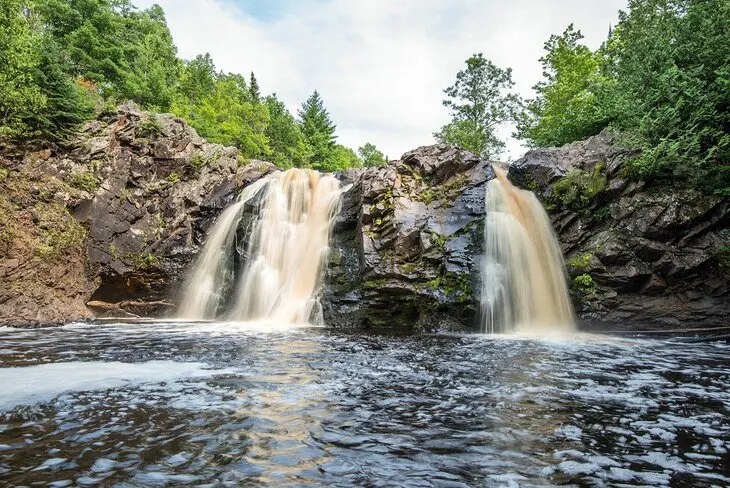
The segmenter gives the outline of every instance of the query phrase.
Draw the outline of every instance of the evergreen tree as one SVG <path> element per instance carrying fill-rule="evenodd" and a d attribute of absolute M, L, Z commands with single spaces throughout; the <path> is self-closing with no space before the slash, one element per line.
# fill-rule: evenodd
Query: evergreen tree
<path fill-rule="evenodd" d="M 303 103 L 301 108 L 298 113 L 299 117 L 299 126 L 311 151 L 312 155 L 310 160 L 313 168 L 324 168 L 327 166 L 326 162 L 330 157 L 335 145 L 336 136 L 334 135 L 336 127 L 330 117 L 318 92 L 315 90 L 311 96 Z"/>
<path fill-rule="evenodd" d="M 63 69 L 64 56 L 51 36 L 40 27 L 40 20 L 34 10 L 28 8 L 28 4 L 19 0 L 9 0 L 0 4 L 0 136 L 30 139 L 40 137 L 50 140 L 63 139 L 93 113 L 89 98 L 82 88 L 66 75 Z"/>
<path fill-rule="evenodd" d="M 260 103 L 260 92 L 258 83 L 253 72 L 250 73 L 249 92 L 251 100 L 255 103 Z"/>
<path fill-rule="evenodd" d="M 520 102 L 516 94 L 508 92 L 514 85 L 511 76 L 511 69 L 501 69 L 478 53 L 466 60 L 466 69 L 458 72 L 455 84 L 444 90 L 448 98 L 443 101 L 443 105 L 451 109 L 452 121 L 433 135 L 439 142 L 454 145 L 471 151 L 484 158 L 490 158 L 500 153 L 505 143 L 497 137 L 496 129 L 504 123 L 515 119 Z"/>
<path fill-rule="evenodd" d="M 308 141 L 318 136 L 330 147 L 334 145 L 336 138 L 335 134 L 336 126 L 331 120 L 329 114 L 325 108 L 323 101 L 319 93 L 315 90 L 311 96 L 303 103 L 301 108 L 298 112 L 300 128 Z"/>
<path fill-rule="evenodd" d="M 101 88 L 103 96 L 118 99 L 132 99 L 147 107 L 167 109 L 172 101 L 175 82 L 178 76 L 179 66 L 175 48 L 161 8 L 156 5 L 144 11 L 136 11 L 129 0 L 34 0 L 33 9 L 42 19 L 43 31 L 51 35 L 62 51 L 67 62 L 64 67 L 72 78 L 80 77 L 91 81 Z"/>

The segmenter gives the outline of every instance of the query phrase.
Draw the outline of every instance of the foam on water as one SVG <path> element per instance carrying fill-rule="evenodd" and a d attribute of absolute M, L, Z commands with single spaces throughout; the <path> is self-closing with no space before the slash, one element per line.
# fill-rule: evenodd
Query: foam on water
<path fill-rule="evenodd" d="M 18 384 L 48 371 L 46 382 L 68 384 L 45 388 L 44 398 L 52 401 L 0 412 L 0 484 L 21 485 L 33 484 L 188 485 L 356 486 L 364 484 L 397 486 L 684 486 L 701 487 L 724 486 L 730 476 L 730 358 L 728 344 L 581 336 L 571 340 L 473 335 L 383 336 L 346 333 L 314 328 L 285 328 L 272 333 L 272 325 L 168 322 L 73 327 L 5 332 L 0 340 L 0 363 L 10 376 L 0 377 L 4 392 L 31 390 Z M 74 370 L 52 369 L 65 364 Z"/>
<path fill-rule="evenodd" d="M 21 367 L 0 368 L 0 382 L 3 386 L 3 393 L 0 399 L 0 411 L 11 410 L 20 405 L 45 402 L 65 393 L 126 387 L 152 382 L 169 382 L 185 378 L 194 378 L 209 377 L 222 372 L 206 368 L 206 364 L 197 362 L 151 361 L 140 363 L 106 362 L 81 362 L 73 361 Z"/>

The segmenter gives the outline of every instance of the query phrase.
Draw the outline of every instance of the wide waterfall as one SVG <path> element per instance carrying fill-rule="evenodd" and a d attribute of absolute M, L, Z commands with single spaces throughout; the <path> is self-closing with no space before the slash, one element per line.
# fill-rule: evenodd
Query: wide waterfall
<path fill-rule="evenodd" d="M 566 285 L 566 279 L 562 255 L 548 216 L 535 195 L 531 192 L 514 187 L 500 168 L 493 167 L 497 177 L 487 183 L 486 196 L 485 246 L 486 250 L 482 272 L 483 280 L 481 300 L 484 332 L 490 333 L 509 332 L 544 333 L 556 331 L 569 331 L 575 329 L 572 309 Z"/>
<path fill-rule="evenodd" d="M 185 284 L 178 316 L 187 319 L 212 319 L 218 317 L 239 321 L 266 319 L 278 323 L 321 322 L 321 309 L 318 298 L 322 272 L 327 253 L 332 221 L 337 209 L 341 192 L 339 181 L 331 175 L 324 175 L 309 169 L 291 169 L 267 177 L 245 188 L 236 202 L 223 212 L 209 234 L 204 247 Z M 246 225 L 241 225 L 247 210 L 254 204 L 255 214 Z"/>

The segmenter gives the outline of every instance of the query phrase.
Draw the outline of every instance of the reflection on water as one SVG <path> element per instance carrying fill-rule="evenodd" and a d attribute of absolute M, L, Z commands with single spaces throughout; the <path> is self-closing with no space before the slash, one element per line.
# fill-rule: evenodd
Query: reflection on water
<path fill-rule="evenodd" d="M 689 344 L 678 341 L 618 340 L 586 336 L 577 340 L 464 336 L 392 337 L 341 333 L 315 328 L 284 329 L 267 333 L 247 325 L 167 323 L 78 325 L 42 330 L 0 330 L 0 485 L 79 486 L 232 486 L 266 484 L 279 486 L 725 486 L 730 483 L 730 355 L 726 343 Z"/>

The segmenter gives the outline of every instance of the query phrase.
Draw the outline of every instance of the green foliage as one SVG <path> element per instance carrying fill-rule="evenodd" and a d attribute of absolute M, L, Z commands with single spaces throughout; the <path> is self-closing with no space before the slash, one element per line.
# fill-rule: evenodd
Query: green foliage
<path fill-rule="evenodd" d="M 334 149 L 336 137 L 335 132 L 336 126 L 331 120 L 328 112 L 324 107 L 324 103 L 319 93 L 315 90 L 311 96 L 304 102 L 298 112 L 299 120 L 299 127 L 312 151 L 311 161 L 312 167 L 324 166 L 328 165 L 326 162 L 331 155 L 331 151 Z"/>
<path fill-rule="evenodd" d="M 630 0 L 628 12 L 620 12 L 620 21 L 600 50 L 592 52 L 578 43 L 581 36 L 570 27 L 560 36 L 553 36 L 546 45 L 544 81 L 536 86 L 537 98 L 529 103 L 518 128 L 518 134 L 532 145 L 561 144 L 593 135 L 608 125 L 623 134 L 625 144 L 641 150 L 639 157 L 629 163 L 629 174 L 642 179 L 667 183 L 684 182 L 707 192 L 730 196 L 730 63 L 730 38 L 727 27 L 730 16 L 730 3 L 726 0 Z"/>
<path fill-rule="evenodd" d="M 140 123 L 138 127 L 138 135 L 143 137 L 158 136 L 163 135 L 163 128 L 158 118 L 154 114 L 150 114 L 143 119 Z"/>
<path fill-rule="evenodd" d="M 176 114 L 182 116 L 188 113 L 188 121 L 202 136 L 211 141 L 225 145 L 236 146 L 243 156 L 251 158 L 267 156 L 270 151 L 265 131 L 269 118 L 267 110 L 263 104 L 250 102 L 250 96 L 245 80 L 241 75 L 233 74 L 221 75 L 216 76 L 212 91 L 186 110 Z M 174 110 L 179 109 L 180 105 L 175 105 Z"/>
<path fill-rule="evenodd" d="M 94 175 L 93 171 L 85 171 L 72 175 L 69 184 L 74 187 L 79 189 L 84 190 L 90 193 L 94 193 L 99 189 L 100 183 L 98 179 Z"/>
<path fill-rule="evenodd" d="M 481 157 L 488 159 L 501 153 L 506 144 L 497 135 L 497 129 L 501 124 L 515 119 L 520 102 L 519 96 L 508 91 L 514 86 L 511 75 L 511 68 L 501 69 L 478 53 L 466 60 L 466 69 L 458 72 L 455 84 L 443 90 L 447 97 L 442 104 L 451 110 L 451 122 L 442 127 L 434 136 L 439 142 L 453 145 L 469 150 Z"/>
<path fill-rule="evenodd" d="M 593 252 L 584 252 L 578 254 L 572 258 L 568 262 L 569 266 L 578 270 L 582 270 L 584 271 L 588 269 L 590 265 L 590 261 L 593 255 Z"/>
<path fill-rule="evenodd" d="M 252 71 L 250 75 L 249 88 L 249 97 L 252 102 L 256 103 L 260 102 L 260 91 L 258 83 L 253 72 Z"/>
<path fill-rule="evenodd" d="M 0 6 L 0 136 L 12 138 L 29 138 L 44 137 L 51 140 L 63 139 L 77 127 L 79 123 L 91 115 L 91 106 L 87 93 L 63 72 L 63 58 L 54 39 L 41 28 L 41 20 L 32 8 L 34 4 L 18 0 L 6 0 Z"/>
<path fill-rule="evenodd" d="M 180 179 L 179 173 L 173 172 L 168 175 L 168 181 L 174 184 L 175 184 L 179 183 Z"/>
<path fill-rule="evenodd" d="M 606 86 L 610 82 L 601 72 L 602 61 L 599 53 L 595 53 L 579 42 L 583 37 L 580 31 L 576 31 L 571 23 L 561 36 L 554 35 L 544 44 L 546 54 L 540 59 L 543 69 L 544 80 L 533 87 L 537 95 L 535 99 L 527 101 L 517 127 L 517 136 L 527 140 L 531 146 L 558 146 L 596 134 L 608 124 L 608 114 L 604 112 Z"/>
<path fill-rule="evenodd" d="M 269 142 L 272 162 L 283 168 L 299 167 L 306 166 L 311 156 L 311 149 L 307 144 L 305 138 L 293 116 L 289 112 L 283 102 L 279 101 L 274 93 L 266 98 L 264 102 L 269 114 L 269 123 L 266 128 L 265 134 Z"/>
<path fill-rule="evenodd" d="M 608 183 L 604 172 L 605 166 L 601 164 L 597 164 L 592 173 L 577 169 L 571 171 L 554 185 L 548 199 L 553 205 L 561 205 L 566 208 L 577 211 L 583 210 L 591 204 L 595 196 L 605 190 Z"/>
<path fill-rule="evenodd" d="M 377 147 L 369 142 L 359 148 L 358 149 L 358 154 L 362 161 L 363 167 L 370 167 L 382 165 L 387 163 L 387 161 L 384 154 L 376 148 Z"/>
<path fill-rule="evenodd" d="M 167 109 L 172 101 L 178 76 L 179 62 L 162 9 L 156 5 L 144 11 L 137 11 L 129 0 L 35 0 L 35 9 L 40 15 L 45 27 L 59 45 L 68 60 L 67 73 L 73 77 L 82 77 L 93 82 L 99 86 L 104 96 L 123 100 L 132 99 L 149 108 Z"/>
<path fill-rule="evenodd" d="M 596 293 L 596 286 L 592 277 L 588 274 L 583 274 L 573 277 L 571 289 L 580 296 L 585 296 L 592 295 Z"/>

